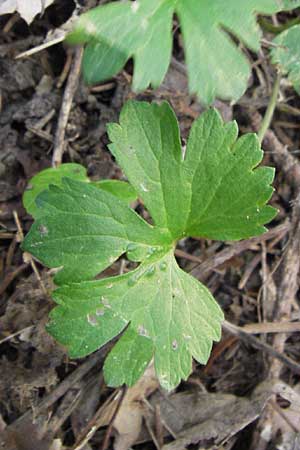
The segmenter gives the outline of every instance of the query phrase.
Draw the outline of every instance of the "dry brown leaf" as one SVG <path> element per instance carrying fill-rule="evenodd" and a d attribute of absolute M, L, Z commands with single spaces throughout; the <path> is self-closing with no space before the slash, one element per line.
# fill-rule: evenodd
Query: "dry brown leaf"
<path fill-rule="evenodd" d="M 49 450 L 62 450 L 63 448 L 62 444 L 61 439 L 55 439 L 52 444 Z"/>
<path fill-rule="evenodd" d="M 0 448 L 7 450 L 50 450 L 53 440 L 49 437 L 43 437 L 44 432 L 45 434 L 45 429 L 38 424 L 26 423 L 22 423 L 6 427 L 0 436 Z"/>
<path fill-rule="evenodd" d="M 6 424 L 1 414 L 0 415 L 0 433 L 3 432 L 6 427 Z"/>
<path fill-rule="evenodd" d="M 296 449 L 300 448 L 300 383 L 293 387 L 292 387 L 282 382 L 277 382 L 274 387 L 274 391 L 282 397 L 290 402 L 290 406 L 282 409 L 278 404 L 276 410 L 273 411 L 273 426 L 276 434 L 279 430 L 281 437 L 281 442 L 275 446 L 279 450 Z"/>
<path fill-rule="evenodd" d="M 145 411 L 144 401 L 143 400 L 153 393 L 158 387 L 158 381 L 154 371 L 153 364 L 146 371 L 143 376 L 133 387 L 128 389 L 123 402 L 114 422 L 114 427 L 117 432 L 118 433 L 114 443 L 114 450 L 128 450 L 136 441 L 140 433 L 142 426 L 143 418 Z"/>
<path fill-rule="evenodd" d="M 36 15 L 43 12 L 45 8 L 51 5 L 55 0 L 2 0 L 0 7 L 0 15 L 8 14 L 18 12 L 23 19 L 29 24 L 32 22 Z"/>
<path fill-rule="evenodd" d="M 297 391 L 281 381 L 267 381 L 258 385 L 250 398 L 236 396 L 231 394 L 191 391 L 172 394 L 167 401 L 158 392 L 151 401 L 160 406 L 160 413 L 163 420 L 177 437 L 174 441 L 163 446 L 163 450 L 181 450 L 191 444 L 197 444 L 208 441 L 218 446 L 223 442 L 227 441 L 260 416 L 268 401 L 275 392 L 291 402 L 290 415 L 287 409 L 283 410 L 290 423 L 298 430 L 300 425 L 299 416 L 300 395 Z M 283 435 L 283 441 L 288 442 L 292 438 L 295 443 L 299 437 L 278 413 L 278 420 L 279 428 Z M 144 442 L 150 439 L 141 434 L 138 442 Z M 276 447 L 280 450 L 285 450 L 293 447 Z M 297 409 L 298 414 L 294 415 Z"/>
<path fill-rule="evenodd" d="M 164 430 L 164 436 L 169 436 L 170 434 L 168 430 L 172 430 L 172 435 L 176 435 L 176 438 L 173 442 L 163 445 L 162 450 L 181 450 L 191 444 L 198 444 L 210 442 L 218 446 L 224 441 L 227 441 L 233 437 L 240 431 L 259 417 L 267 402 L 271 397 L 273 393 L 272 389 L 273 383 L 262 383 L 253 393 L 250 398 L 240 397 L 234 395 L 219 392 L 215 393 L 204 392 L 196 390 L 176 393 L 171 394 L 167 399 L 159 392 L 155 393 L 152 397 L 150 401 L 153 407 L 159 405 L 160 415 Z M 149 441 L 151 438 L 144 426 L 137 442 L 140 443 Z M 150 417 L 149 423 L 151 428 L 155 429 L 155 421 L 154 417 Z"/>

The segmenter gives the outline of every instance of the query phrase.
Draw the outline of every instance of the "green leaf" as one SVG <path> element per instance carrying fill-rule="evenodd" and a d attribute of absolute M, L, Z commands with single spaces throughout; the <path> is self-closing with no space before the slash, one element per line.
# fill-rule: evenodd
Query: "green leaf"
<path fill-rule="evenodd" d="M 125 384 L 132 387 L 138 380 L 144 372 L 152 358 L 153 354 L 153 345 L 152 340 L 138 333 L 129 327 L 111 351 L 105 361 L 104 368 L 104 376 L 110 387 L 115 387 Z M 117 365 L 118 370 L 115 369 Z"/>
<path fill-rule="evenodd" d="M 130 203 L 136 199 L 136 194 L 133 188 L 126 182 L 115 180 L 102 180 L 94 182 L 91 182 L 87 175 L 86 168 L 78 164 L 72 163 L 67 163 L 55 168 L 49 168 L 42 171 L 36 175 L 30 180 L 27 188 L 23 196 L 23 203 L 28 213 L 35 217 L 39 214 L 39 209 L 36 205 L 36 199 L 40 193 L 49 188 L 50 185 L 61 186 L 63 178 L 70 178 L 74 180 L 83 181 L 91 184 L 114 195 L 128 203 Z"/>
<path fill-rule="evenodd" d="M 132 186 L 128 183 L 123 181 L 117 180 L 112 180 L 101 180 L 96 182 L 92 182 L 93 185 L 101 189 L 114 195 L 127 203 L 131 203 L 137 199 L 137 195 L 135 191 Z"/>
<path fill-rule="evenodd" d="M 134 58 L 133 90 L 142 91 L 150 85 L 157 88 L 162 82 L 169 66 L 172 49 L 172 21 L 174 13 L 179 17 L 183 38 L 191 93 L 196 93 L 203 102 L 209 104 L 217 97 L 236 100 L 245 92 L 250 72 L 249 63 L 233 42 L 228 32 L 240 39 L 253 51 L 259 51 L 261 32 L 256 22 L 256 13 L 272 14 L 284 9 L 293 9 L 300 5 L 300 1 L 284 0 L 248 0 L 244 2 L 237 0 L 227 0 L 225 8 L 223 0 L 141 0 L 114 2 L 95 8 L 80 16 L 68 38 L 69 43 L 87 43 L 84 55 L 83 68 L 85 78 L 88 83 L 102 82 L 116 75 L 130 58 Z"/>
<path fill-rule="evenodd" d="M 175 116 L 167 102 L 160 105 L 135 102 L 130 102 L 123 108 L 119 124 L 109 125 L 110 148 L 133 187 L 143 201 L 150 214 L 154 225 L 147 223 L 123 201 L 90 184 L 65 178 L 60 187 L 52 186 L 35 200 L 40 212 L 23 244 L 24 248 L 49 267 L 61 267 L 54 281 L 61 285 L 53 294 L 58 306 L 52 312 L 48 328 L 51 334 L 67 347 L 71 357 L 82 357 L 102 346 L 127 328 L 105 363 L 105 375 L 107 383 L 114 386 L 125 383 L 131 386 L 142 373 L 152 356 L 161 385 L 170 390 L 190 375 L 193 357 L 203 365 L 208 361 L 213 341 L 220 340 L 222 312 L 207 288 L 181 269 L 174 258 L 174 249 L 177 241 L 184 236 L 199 236 L 217 239 L 240 239 L 264 232 L 263 224 L 272 219 L 277 211 L 265 205 L 272 192 L 273 169 L 256 167 L 263 157 L 255 135 L 247 135 L 238 139 L 236 122 L 224 124 L 219 114 L 214 110 L 207 111 L 194 123 L 185 153 L 181 149 L 178 123 Z M 125 253 L 131 261 L 141 262 L 135 270 L 120 276 L 95 280 L 91 279 Z"/>
<path fill-rule="evenodd" d="M 139 258 L 150 252 L 160 251 L 165 242 L 168 244 L 170 240 L 165 232 L 159 229 L 155 229 L 148 224 L 122 201 L 111 194 L 87 183 L 78 182 L 67 178 L 63 178 L 61 187 L 50 185 L 49 190 L 41 193 L 36 200 L 39 211 L 37 218 L 23 244 L 23 248 L 49 267 L 61 268 L 55 279 L 57 284 L 89 279 L 108 267 L 124 253 L 128 250 L 132 253 L 133 246 Z"/>
<path fill-rule="evenodd" d="M 284 75 L 288 74 L 288 78 L 299 95 L 300 95 L 300 25 L 296 25 L 283 32 L 276 37 L 273 42 L 278 45 L 271 51 L 272 57 L 272 62 L 278 65 L 281 71 Z"/>
<path fill-rule="evenodd" d="M 275 216 L 275 210 L 265 204 L 272 195 L 273 189 L 270 185 L 274 177 L 274 169 L 265 167 L 255 169 L 264 156 L 255 134 L 249 134 L 237 140 L 238 129 L 235 122 L 224 124 L 218 112 L 212 108 L 194 122 L 188 142 L 184 160 L 182 155 L 178 124 L 173 112 L 166 102 L 161 105 L 133 102 L 128 102 L 122 110 L 119 125 L 113 124 L 108 127 L 109 136 L 112 142 L 110 149 L 123 169 L 132 185 L 147 207 L 156 225 L 170 230 L 175 240 L 185 236 L 200 236 L 212 239 L 231 240 L 246 238 L 263 233 L 266 229 L 261 225 L 269 221 Z"/>
<path fill-rule="evenodd" d="M 181 378 L 186 379 L 191 371 L 191 357 L 193 356 L 204 365 L 207 361 L 211 350 L 212 340 L 219 340 L 221 331 L 220 323 L 223 317 L 222 312 L 210 293 L 203 285 L 179 268 L 171 250 L 163 257 L 150 257 L 136 270 L 122 276 L 64 286 L 55 291 L 54 298 L 61 306 L 51 313 L 52 321 L 48 328 L 52 335 L 68 346 L 71 357 L 84 356 L 86 345 L 95 349 L 107 342 L 111 325 L 110 320 L 106 323 L 106 313 L 110 319 L 113 310 L 117 324 L 124 327 L 130 322 L 131 334 L 130 338 L 135 348 L 138 344 L 132 337 L 133 333 L 152 341 L 146 347 L 144 343 L 139 351 L 133 353 L 134 348 L 130 348 L 127 332 L 121 337 L 118 348 L 114 349 L 106 370 L 107 383 L 115 385 L 115 378 L 119 376 L 129 384 L 141 374 L 141 365 L 150 360 L 152 353 L 151 349 L 153 344 L 155 366 L 161 385 L 169 389 L 174 387 L 179 383 Z M 129 352 L 131 371 L 119 375 L 115 374 L 110 378 L 110 374 L 120 369 L 117 362 L 112 369 L 113 357 L 118 356 L 116 361 L 128 357 Z M 74 339 L 72 334 L 61 339 L 61 330 L 69 329 L 70 323 L 80 322 L 80 338 Z M 111 330 L 110 340 L 115 334 L 115 330 Z M 134 369 L 138 365 L 138 374 Z"/>

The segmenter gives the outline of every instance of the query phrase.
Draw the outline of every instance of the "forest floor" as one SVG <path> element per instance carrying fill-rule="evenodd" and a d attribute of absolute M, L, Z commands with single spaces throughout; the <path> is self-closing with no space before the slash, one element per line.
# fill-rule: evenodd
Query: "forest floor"
<path fill-rule="evenodd" d="M 29 261 L 24 259 L 19 244 L 33 222 L 22 206 L 22 195 L 32 176 L 52 165 L 60 110 L 65 107 L 63 97 L 69 78 L 74 76 L 75 50 L 60 43 L 27 57 L 15 59 L 16 55 L 42 43 L 47 33 L 60 27 L 72 16 L 74 5 L 72 0 L 54 2 L 29 28 L 17 15 L 0 17 L 0 267 L 0 447 L 6 450 L 105 449 L 126 450 L 130 448 L 175 450 L 192 449 L 261 450 L 300 449 L 300 311 L 299 307 L 300 203 L 300 97 L 283 78 L 273 120 L 263 142 L 265 152 L 264 163 L 276 167 L 275 192 L 270 203 L 280 211 L 265 235 L 236 243 L 189 239 L 181 241 L 176 253 L 180 266 L 207 285 L 223 309 L 226 317 L 221 341 L 215 345 L 207 366 L 194 363 L 192 375 L 173 392 L 168 393 L 159 388 L 151 367 L 136 386 L 128 390 L 107 388 L 103 380 L 102 367 L 107 347 L 82 360 L 70 360 L 64 349 L 44 331 L 48 314 L 55 304 L 49 295 L 44 293 L 43 286 L 50 290 L 52 284 L 50 271 L 37 263 L 38 277 Z M 196 98 L 188 96 L 187 81 L 183 68 L 183 53 L 178 40 L 173 61 L 163 85 L 155 91 L 149 90 L 137 96 L 131 92 L 131 63 L 115 78 L 99 86 L 87 87 L 79 77 L 63 139 L 63 162 L 77 162 L 86 167 L 92 179 L 121 178 L 122 174 L 108 150 L 107 123 L 116 122 L 123 104 L 130 98 L 170 102 L 177 114 L 183 139 L 187 138 L 192 122 L 203 110 Z M 269 49 L 264 47 L 258 55 L 247 52 L 253 68 L 247 92 L 235 105 L 216 100 L 215 105 L 226 121 L 236 118 L 241 134 L 258 130 L 270 98 L 276 72 L 269 59 Z M 119 260 L 110 269 L 110 275 L 117 274 L 128 262 Z M 97 1 L 88 1 L 88 7 L 94 6 Z M 266 41 L 273 38 L 266 33 Z"/>

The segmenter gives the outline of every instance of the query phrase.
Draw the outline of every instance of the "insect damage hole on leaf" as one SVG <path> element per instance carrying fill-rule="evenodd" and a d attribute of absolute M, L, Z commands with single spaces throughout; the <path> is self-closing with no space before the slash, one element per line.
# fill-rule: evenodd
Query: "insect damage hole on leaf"
<path fill-rule="evenodd" d="M 107 359 L 104 368 L 105 379 L 109 385 L 132 384 L 139 378 L 152 358 L 159 381 L 164 388 L 171 390 L 190 375 L 192 368 L 192 357 L 204 365 L 208 360 L 213 342 L 220 339 L 223 314 L 218 304 L 205 286 L 180 268 L 174 256 L 175 244 L 184 236 L 223 240 L 237 240 L 258 235 L 266 230 L 264 225 L 276 215 L 276 210 L 267 204 L 272 194 L 273 168 L 258 166 L 263 156 L 256 135 L 248 134 L 239 138 L 236 122 L 224 123 L 217 111 L 212 109 L 202 114 L 193 124 L 183 160 L 178 122 L 174 113 L 166 101 L 160 104 L 131 101 L 123 107 L 118 124 L 109 124 L 110 150 L 129 181 L 131 188 L 140 198 L 150 214 L 153 225 L 147 222 L 130 207 L 124 199 L 83 180 L 58 176 L 58 186 L 39 191 L 33 205 L 31 197 L 29 204 L 35 215 L 35 221 L 23 244 L 23 248 L 49 267 L 63 267 L 54 277 L 58 287 L 52 294 L 58 306 L 51 311 L 48 331 L 61 343 L 66 346 L 71 357 L 82 357 L 94 351 L 123 332 Z M 123 254 L 139 264 L 135 269 L 125 274 L 94 280 L 95 276 Z M 49 233 L 41 233 L 40 229 L 47 229 Z"/>

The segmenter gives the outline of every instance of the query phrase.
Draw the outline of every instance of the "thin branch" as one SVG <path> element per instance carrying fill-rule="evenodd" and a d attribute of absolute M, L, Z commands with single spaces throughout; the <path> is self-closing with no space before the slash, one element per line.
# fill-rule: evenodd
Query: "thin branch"
<path fill-rule="evenodd" d="M 107 450 L 112 431 L 114 423 L 115 420 L 120 409 L 124 399 L 127 392 L 127 388 L 128 387 L 124 386 L 121 389 L 120 398 L 118 399 L 118 403 L 111 419 L 104 438 L 102 446 L 102 450 Z"/>
<path fill-rule="evenodd" d="M 223 324 L 223 328 L 232 334 L 238 337 L 245 342 L 258 349 L 268 354 L 272 357 L 280 361 L 288 367 L 291 371 L 295 373 L 300 374 L 300 365 L 296 362 L 282 353 L 280 353 L 271 346 L 261 341 L 254 336 L 245 332 L 242 328 L 232 324 L 224 320 Z"/>
<path fill-rule="evenodd" d="M 23 259 L 25 264 L 30 263 L 30 264 L 35 275 L 40 285 L 41 289 L 46 297 L 48 296 L 48 293 L 46 288 L 35 263 L 32 256 L 29 253 L 25 252 L 23 254 Z M 24 239 L 24 235 L 20 220 L 16 211 L 13 211 L 13 214 L 14 218 L 17 228 L 18 231 L 17 236 L 17 242 L 22 243 Z"/>
<path fill-rule="evenodd" d="M 80 73 L 81 65 L 83 54 L 83 46 L 76 48 L 74 55 L 73 63 L 70 71 L 62 102 L 61 108 L 58 120 L 58 124 L 55 136 L 53 157 L 52 162 L 53 168 L 61 164 L 63 155 L 65 148 L 65 133 L 72 105 L 73 99 L 78 83 Z"/>
<path fill-rule="evenodd" d="M 258 334 L 281 333 L 289 333 L 300 332 L 300 322 L 263 322 L 257 323 L 248 324 L 240 328 L 244 331 L 250 334 Z"/>
<path fill-rule="evenodd" d="M 289 231 L 290 227 L 290 223 L 286 220 L 285 222 L 271 229 L 267 232 L 260 236 L 238 242 L 228 246 L 224 249 L 213 255 L 209 257 L 200 264 L 196 266 L 191 270 L 191 274 L 195 276 L 196 278 L 201 277 L 201 278 L 217 267 L 223 264 L 230 259 L 238 255 L 247 250 L 253 246 L 266 241 L 275 237 L 280 234 L 282 237 Z"/>

